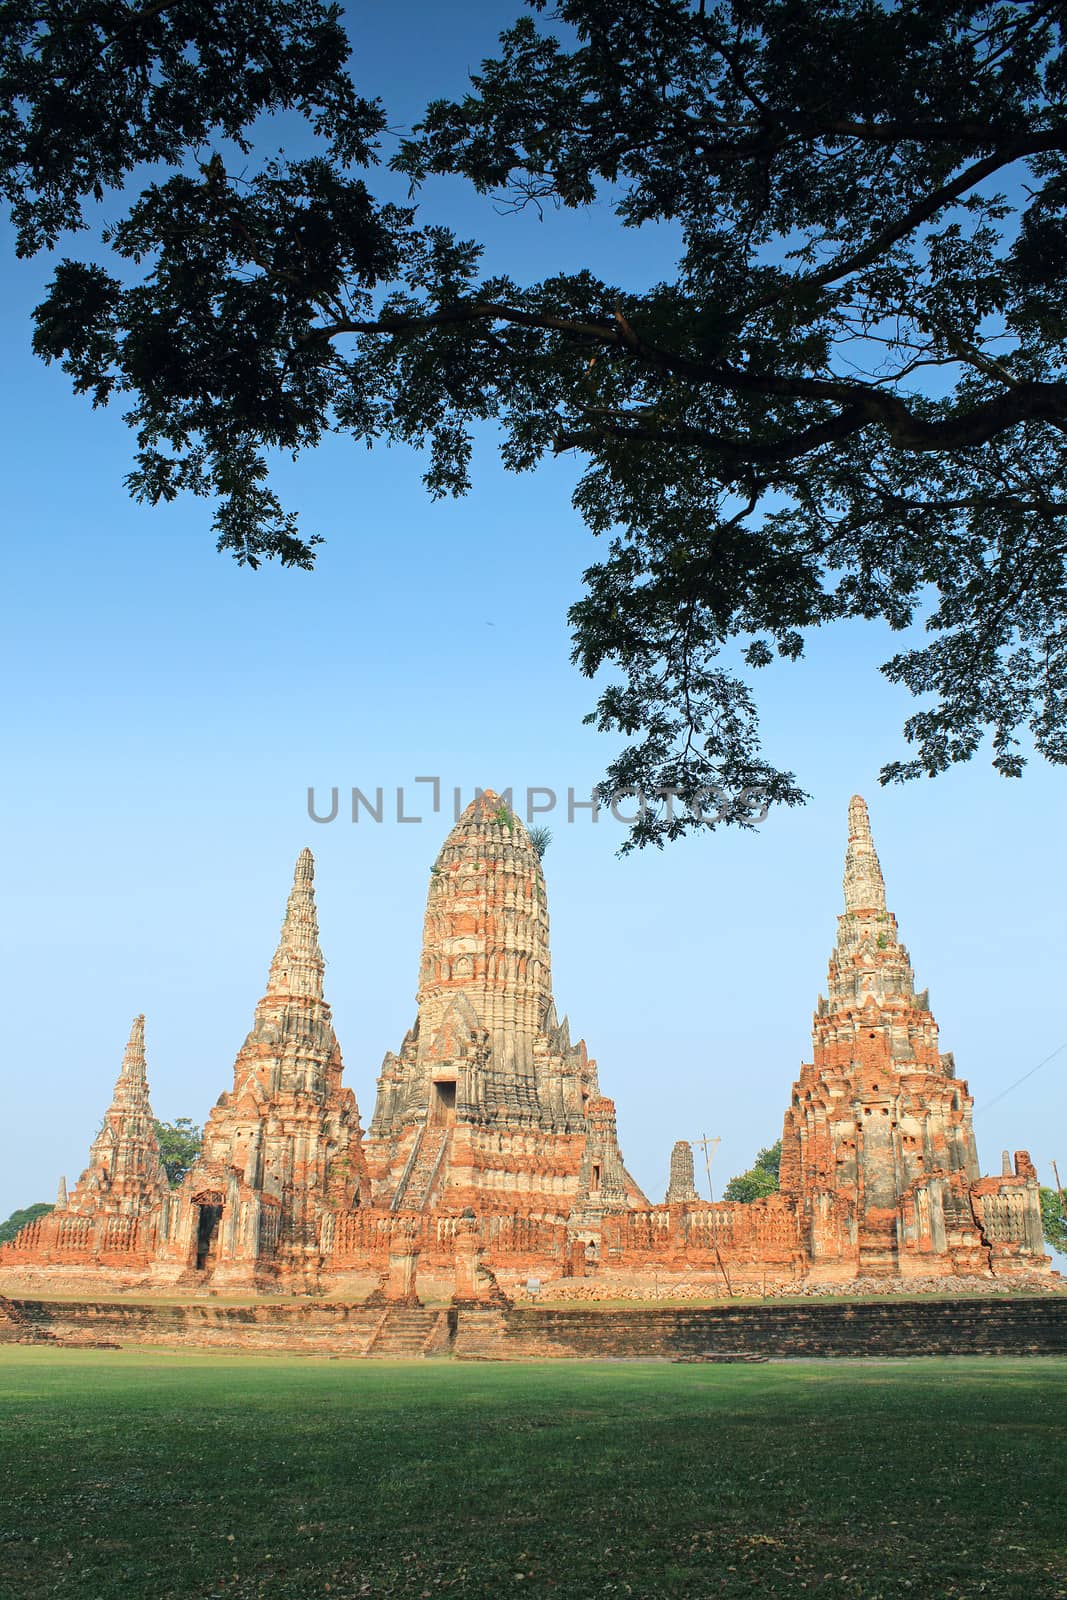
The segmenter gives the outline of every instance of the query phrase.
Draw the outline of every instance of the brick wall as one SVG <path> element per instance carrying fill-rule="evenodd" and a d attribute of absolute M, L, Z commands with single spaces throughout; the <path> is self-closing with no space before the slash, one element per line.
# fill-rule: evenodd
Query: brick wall
<path fill-rule="evenodd" d="M 1067 1296 L 1022 1299 L 886 1300 L 871 1303 L 775 1305 L 671 1309 L 453 1311 L 450 1315 L 453 1352 L 460 1357 L 498 1359 L 677 1357 L 751 1352 L 776 1357 L 900 1356 L 942 1354 L 1067 1354 Z M 64 1339 L 183 1347 L 359 1356 L 369 1347 L 383 1315 L 381 1309 L 319 1302 L 294 1305 L 173 1305 L 25 1300 L 11 1301 L 21 1323 Z"/>

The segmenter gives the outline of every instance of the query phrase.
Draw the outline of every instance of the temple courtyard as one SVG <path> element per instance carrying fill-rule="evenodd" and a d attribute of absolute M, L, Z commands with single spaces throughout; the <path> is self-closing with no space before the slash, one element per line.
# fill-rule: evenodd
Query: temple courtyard
<path fill-rule="evenodd" d="M 122 1349 L 68 1349 L 31 1345 L 0 1348 L 0 1596 L 157 1600 L 297 1600 L 301 1597 L 547 1595 L 921 1597 L 1042 1600 L 1067 1594 L 1067 1527 L 1063 1515 L 1063 1465 L 1067 1435 L 1067 1358 L 957 1358 L 696 1365 L 651 1362 L 504 1364 L 443 1361 L 400 1363 Z"/>

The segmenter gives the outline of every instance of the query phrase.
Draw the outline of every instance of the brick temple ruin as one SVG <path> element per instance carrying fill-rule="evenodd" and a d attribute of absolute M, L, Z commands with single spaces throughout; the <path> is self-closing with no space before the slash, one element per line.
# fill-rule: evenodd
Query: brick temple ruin
<path fill-rule="evenodd" d="M 209 1112 L 200 1158 L 177 1190 L 169 1187 L 154 1134 L 145 1061 L 143 1017 L 135 1021 L 111 1104 L 77 1185 L 0 1251 L 5 1285 L 311 1292 L 369 1302 L 450 1299 L 457 1305 L 499 1304 L 534 1280 L 558 1292 L 707 1294 L 855 1283 L 858 1279 L 1020 1278 L 1047 1272 L 1036 1171 L 1024 1151 L 996 1177 L 980 1176 L 967 1084 L 956 1075 L 890 912 L 863 799 L 850 802 L 844 909 L 813 1031 L 813 1060 L 801 1067 L 784 1120 L 780 1193 L 746 1204 L 699 1200 L 689 1144 L 675 1144 L 664 1203 L 649 1201 L 626 1169 L 617 1137 L 614 1102 L 601 1093 L 596 1063 L 557 1015 L 552 993 L 546 888 L 539 855 L 520 820 L 490 792 L 464 812 L 431 868 L 414 1026 L 381 1066 L 373 1118 L 364 1133 L 324 994 L 310 850 L 301 852 L 267 987 L 236 1060 L 232 1087 Z"/>

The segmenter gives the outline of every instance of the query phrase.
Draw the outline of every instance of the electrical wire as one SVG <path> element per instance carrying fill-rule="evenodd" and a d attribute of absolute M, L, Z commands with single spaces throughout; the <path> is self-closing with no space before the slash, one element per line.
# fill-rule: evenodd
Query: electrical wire
<path fill-rule="evenodd" d="M 1031 1069 L 1001 1091 L 992 1100 L 984 1102 L 980 1107 L 976 1108 L 976 1112 L 985 1111 L 995 1105 L 1051 1061 L 1067 1048 L 1067 1041 L 1064 1041 L 1060 1046 L 1040 1061 Z"/>

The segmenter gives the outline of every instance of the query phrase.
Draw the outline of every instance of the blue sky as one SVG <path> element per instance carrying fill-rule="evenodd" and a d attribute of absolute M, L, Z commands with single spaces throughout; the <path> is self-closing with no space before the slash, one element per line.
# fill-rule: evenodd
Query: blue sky
<path fill-rule="evenodd" d="M 2 399 L 6 447 L 3 615 L 6 721 L 4 968 L 7 975 L 0 1213 L 53 1194 L 59 1173 L 76 1178 L 112 1087 L 132 1014 L 146 1012 L 150 1078 L 157 1114 L 201 1118 L 224 1088 L 265 979 L 297 851 L 314 849 L 328 988 L 350 1083 L 369 1122 L 379 1061 L 411 1024 L 426 878 L 450 817 L 409 825 L 309 821 L 306 788 L 403 786 L 418 812 L 417 774 L 438 774 L 446 787 L 546 785 L 587 796 L 616 746 L 580 723 L 594 692 L 570 667 L 565 613 L 596 547 L 568 503 L 577 465 L 562 460 L 520 480 L 503 473 L 487 436 L 465 501 L 431 504 L 413 455 L 331 443 L 278 475 L 305 524 L 328 535 L 315 573 L 241 570 L 215 553 L 205 504 L 137 508 L 121 487 L 131 448 L 118 413 L 94 412 L 28 353 L 29 321 L 46 265 L 16 263 L 3 252 L 6 377 Z M 816 639 L 805 662 L 759 677 L 768 752 L 812 793 L 810 805 L 742 837 L 724 832 L 619 860 L 617 824 L 547 817 L 555 836 L 546 858 L 557 1001 L 600 1062 L 602 1089 L 616 1098 L 624 1153 L 639 1182 L 660 1198 L 674 1138 L 718 1134 L 717 1185 L 778 1136 L 835 933 L 849 794 L 866 794 L 893 908 L 960 1074 L 971 1083 L 984 1170 L 998 1171 L 1001 1147 L 1029 1147 L 1047 1183 L 1053 1156 L 1066 1168 L 1064 1053 L 987 1113 L 981 1107 L 1067 1039 L 1064 999 L 1064 772 L 1036 763 L 1017 784 L 996 777 L 982 759 L 935 782 L 879 791 L 877 768 L 898 753 L 910 699 L 877 675 L 891 642 L 877 627 L 855 625 Z M 512 6 L 422 7 L 360 7 L 356 76 L 404 125 L 431 93 L 457 92 Z M 497 217 L 490 204 L 449 185 L 430 194 L 426 210 L 489 236 L 492 265 L 537 276 L 584 261 L 627 282 L 670 269 L 670 237 L 618 236 L 606 208 L 578 217 Z"/>

